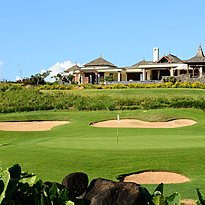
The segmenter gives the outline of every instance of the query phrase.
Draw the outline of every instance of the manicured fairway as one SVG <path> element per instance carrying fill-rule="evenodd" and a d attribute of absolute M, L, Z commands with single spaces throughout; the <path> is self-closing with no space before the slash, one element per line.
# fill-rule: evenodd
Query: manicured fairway
<path fill-rule="evenodd" d="M 85 112 L 45 111 L 21 113 L 9 114 L 0 114 L 0 121 L 51 120 L 67 120 L 71 123 L 57 127 L 49 131 L 33 132 L 12 132 L 0 131 L 0 159 L 4 168 L 19 162 L 25 171 L 34 172 L 40 179 L 60 182 L 65 175 L 71 172 L 82 171 L 87 173 L 91 179 L 97 177 L 103 177 L 113 179 L 120 174 L 133 172 L 148 169 L 175 171 L 184 174 L 191 179 L 191 182 L 181 184 L 165 185 L 165 193 L 170 194 L 176 191 L 180 192 L 183 198 L 197 198 L 195 189 L 198 187 L 205 193 L 205 165 L 204 161 L 205 155 L 205 115 L 204 111 L 191 109 L 166 109 L 162 110 L 151 110 L 145 111 L 141 110 L 133 111 L 99 111 Z M 117 132 L 116 128 L 98 128 L 89 126 L 89 123 L 100 120 L 115 119 L 118 113 L 121 118 L 135 118 L 150 121 L 164 121 L 181 118 L 186 118 L 196 120 L 197 124 L 189 127 L 166 129 L 161 129 L 123 128 L 119 129 L 119 142 L 117 145 Z M 153 185 L 145 185 L 151 190 L 157 186 Z"/>

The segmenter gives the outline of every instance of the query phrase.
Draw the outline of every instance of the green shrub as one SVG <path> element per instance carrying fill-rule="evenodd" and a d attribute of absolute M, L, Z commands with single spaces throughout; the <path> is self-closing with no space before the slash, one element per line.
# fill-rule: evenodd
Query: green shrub
<path fill-rule="evenodd" d="M 105 94 L 95 94 L 89 93 L 83 94 L 79 94 L 79 92 L 64 92 L 46 91 L 42 91 L 37 87 L 20 87 L 20 89 L 10 89 L 7 87 L 4 91 L 0 92 L 0 113 L 21 112 L 27 111 L 44 110 L 53 110 L 51 109 L 60 110 L 74 109 L 77 110 L 112 110 L 135 109 L 147 109 L 170 108 L 195 108 L 205 110 L 205 96 L 195 97 L 191 95 L 185 96 L 178 95 L 176 96 L 169 96 L 169 95 L 161 97 L 156 96 L 152 96 L 148 97 L 143 95 L 142 96 L 138 95 L 113 95 L 109 93 Z M 169 83 L 167 83 L 162 85 L 168 88 L 173 85 Z M 177 81 L 174 85 L 179 87 L 181 85 Z M 112 89 L 113 85 L 105 85 L 107 86 Z M 182 86 L 188 86 L 187 82 L 186 84 L 182 84 Z M 154 86 L 158 86 L 161 84 L 155 84 Z M 105 86 L 103 84 L 102 88 Z"/>
<path fill-rule="evenodd" d="M 70 90 L 74 88 L 76 86 L 69 84 L 61 85 L 57 84 L 49 85 L 50 84 L 47 84 L 39 86 L 38 85 L 38 89 L 41 90 Z"/>
<path fill-rule="evenodd" d="M 10 90 L 20 90 L 24 87 L 23 86 L 22 84 L 15 83 L 17 84 L 11 83 L 0 83 L 0 91 L 4 91 L 3 92 Z"/>
<path fill-rule="evenodd" d="M 59 204 L 57 205 L 75 204 L 69 200 L 69 193 L 66 187 L 51 182 L 45 183 L 41 180 L 36 181 L 36 176 L 27 172 L 22 172 L 21 167 L 17 164 L 4 171 L 0 170 L 0 204 L 11 205 L 48 205 Z"/>
<path fill-rule="evenodd" d="M 205 205 L 205 201 L 204 197 L 200 191 L 200 190 L 198 187 L 197 189 L 198 200 L 197 203 L 199 205 Z"/>
<path fill-rule="evenodd" d="M 159 83 L 147 84 L 141 83 L 121 84 L 122 83 L 114 84 L 110 84 L 106 85 L 100 84 L 83 84 L 79 85 L 67 84 L 61 84 L 63 85 L 57 84 L 47 84 L 38 86 L 38 89 L 41 90 L 64 90 L 83 89 L 118 89 L 137 88 L 196 88 L 205 89 L 205 83 L 197 82 L 192 82 L 194 83 L 188 82 L 183 82 L 176 81 L 175 77 L 166 78 L 163 83 Z M 0 84 L 0 90 L 4 89 L 3 90 L 8 89 L 8 87 L 9 86 L 5 85 L 2 87 Z M 19 89 L 16 87 L 21 87 L 16 85 L 15 84 L 15 89 Z"/>
<path fill-rule="evenodd" d="M 172 84 L 176 83 L 177 79 L 173 76 L 168 76 L 170 77 L 163 77 L 162 81 L 165 83 L 168 82 L 174 83 Z"/>
<path fill-rule="evenodd" d="M 104 80 L 109 82 L 114 81 L 114 79 L 112 75 L 108 76 L 105 76 Z"/>
<path fill-rule="evenodd" d="M 36 181 L 36 176 L 27 172 L 23 172 L 18 164 L 17 164 L 4 171 L 0 167 L 0 204 L 9 205 L 54 205 L 52 204 L 59 205 L 81 205 L 85 204 L 84 199 L 74 199 L 76 202 L 72 202 L 70 197 L 69 192 L 66 187 L 62 185 L 55 182 L 44 182 L 41 180 Z M 145 201 L 150 205 L 180 205 L 180 198 L 181 200 L 180 194 L 176 192 L 169 196 L 165 197 L 164 194 L 164 186 L 161 182 L 156 188 L 152 194 L 144 187 L 142 186 L 139 187 Z M 197 188 L 197 193 L 199 197 L 199 202 L 204 205 L 204 200 L 202 195 Z"/>
<path fill-rule="evenodd" d="M 144 187 L 142 185 L 140 188 L 141 191 L 144 196 L 145 199 L 149 205 L 180 205 L 181 197 L 179 193 L 177 192 L 176 192 L 169 196 L 165 197 L 164 194 L 164 186 L 162 183 L 158 185 L 152 194 Z"/>

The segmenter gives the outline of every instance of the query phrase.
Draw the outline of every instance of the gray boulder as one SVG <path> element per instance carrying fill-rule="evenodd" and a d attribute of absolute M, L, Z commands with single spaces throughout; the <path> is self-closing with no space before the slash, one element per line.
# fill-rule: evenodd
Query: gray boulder
<path fill-rule="evenodd" d="M 130 183 L 122 182 L 116 182 L 109 180 L 99 178 L 92 180 L 92 181 L 88 188 L 85 196 L 86 204 L 87 205 L 147 205 L 146 201 L 144 200 L 142 195 L 139 189 L 140 186 L 135 183 L 128 182 Z"/>
<path fill-rule="evenodd" d="M 75 199 L 75 198 L 79 197 L 84 194 L 88 186 L 88 178 L 87 174 L 80 172 L 75 172 L 77 173 L 72 173 L 68 175 L 63 179 L 62 184 L 63 185 L 67 188 L 70 194 L 70 197 Z"/>
<path fill-rule="evenodd" d="M 62 183 L 68 190 L 70 194 L 71 200 L 75 202 L 79 202 L 79 199 L 83 200 L 83 205 L 147 205 L 146 201 L 144 200 L 143 195 L 140 191 L 140 185 L 135 183 L 127 182 L 113 182 L 115 181 L 99 178 L 93 179 L 88 187 L 88 178 L 87 174 L 80 172 L 75 172 L 77 173 L 72 173 L 68 175 L 64 178 Z"/>

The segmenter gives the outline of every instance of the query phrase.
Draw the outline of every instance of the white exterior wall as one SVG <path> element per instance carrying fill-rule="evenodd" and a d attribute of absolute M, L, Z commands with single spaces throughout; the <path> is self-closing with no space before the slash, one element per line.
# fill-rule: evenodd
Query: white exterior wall
<path fill-rule="evenodd" d="M 143 69 L 143 72 L 142 81 L 148 80 L 146 78 L 146 71 L 147 70 Z"/>
<path fill-rule="evenodd" d="M 199 77 L 202 77 L 203 75 L 203 69 L 204 68 L 200 67 L 199 72 Z"/>
<path fill-rule="evenodd" d="M 118 80 L 116 81 L 120 82 L 121 80 L 121 74 L 122 73 L 118 72 Z"/>
<path fill-rule="evenodd" d="M 151 80 L 151 70 L 148 70 L 147 73 L 147 80 Z"/>
<path fill-rule="evenodd" d="M 171 68 L 170 71 L 170 75 L 171 77 L 174 76 L 174 68 Z"/>

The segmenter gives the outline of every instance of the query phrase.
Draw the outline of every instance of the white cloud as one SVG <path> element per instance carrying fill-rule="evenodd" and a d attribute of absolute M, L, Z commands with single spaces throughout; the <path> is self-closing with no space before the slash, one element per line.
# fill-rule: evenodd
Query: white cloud
<path fill-rule="evenodd" d="M 58 62 L 47 69 L 49 71 L 51 71 L 50 75 L 46 78 L 46 82 L 47 81 L 51 82 L 55 80 L 52 77 L 57 75 L 58 73 L 62 72 L 67 69 L 73 66 L 74 65 L 76 64 L 74 63 L 73 63 L 69 60 L 62 62 Z M 45 72 L 46 70 L 44 69 L 40 72 Z"/>
<path fill-rule="evenodd" d="M 58 75 L 57 74 L 62 72 L 67 69 L 75 65 L 77 63 L 73 63 L 69 60 L 67 60 L 63 62 L 58 62 L 51 66 L 47 69 L 43 69 L 39 72 L 42 73 L 47 71 L 51 71 L 50 75 L 45 79 L 46 81 L 50 82 L 54 82 L 55 80 L 55 79 L 51 77 Z M 21 80 L 22 78 L 20 76 L 16 76 L 16 80 Z M 0 67 L 1 69 L 1 64 L 2 64 L 4 63 L 0 61 Z M 80 64 L 77 65 L 81 66 Z"/>
<path fill-rule="evenodd" d="M 18 81 L 22 80 L 22 77 L 18 76 L 16 76 L 16 81 Z"/>

